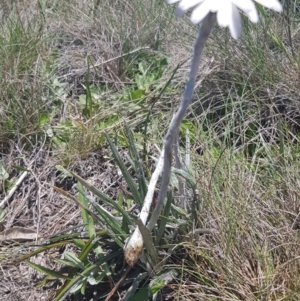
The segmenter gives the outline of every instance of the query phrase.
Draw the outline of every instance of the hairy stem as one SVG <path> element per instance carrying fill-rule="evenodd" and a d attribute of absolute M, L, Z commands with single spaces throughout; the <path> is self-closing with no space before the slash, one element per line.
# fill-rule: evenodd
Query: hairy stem
<path fill-rule="evenodd" d="M 170 179 L 172 159 L 172 148 L 175 138 L 177 132 L 192 98 L 196 78 L 200 62 L 200 58 L 206 42 L 210 34 L 215 22 L 216 18 L 215 13 L 209 13 L 205 18 L 199 28 L 198 35 L 194 46 L 194 50 L 193 57 L 191 63 L 189 76 L 183 96 L 183 98 L 181 102 L 178 110 L 172 120 L 165 138 L 164 145 L 164 161 L 163 170 L 162 181 L 156 206 L 148 223 L 147 228 L 151 231 L 154 227 L 158 219 L 163 206 L 167 191 Z"/>
<path fill-rule="evenodd" d="M 141 221 L 145 224 L 149 215 L 151 205 L 154 191 L 161 171 L 163 171 L 163 176 L 157 204 L 152 215 L 152 216 L 147 225 L 148 230 L 152 230 L 158 219 L 163 206 L 163 202 L 166 195 L 170 178 L 172 149 L 179 126 L 183 118 L 192 97 L 196 77 L 199 66 L 200 58 L 202 52 L 206 41 L 214 25 L 216 18 L 215 14 L 209 13 L 205 18 L 200 27 L 194 48 L 189 77 L 183 97 L 179 108 L 172 120 L 165 138 L 164 147 L 162 151 L 154 173 L 152 175 L 148 188 L 148 192 L 144 201 L 143 208 L 141 211 L 140 216 Z M 124 248 L 125 258 L 128 265 L 133 266 L 137 261 L 143 249 L 143 239 L 138 227 L 135 230 L 128 240 Z"/>

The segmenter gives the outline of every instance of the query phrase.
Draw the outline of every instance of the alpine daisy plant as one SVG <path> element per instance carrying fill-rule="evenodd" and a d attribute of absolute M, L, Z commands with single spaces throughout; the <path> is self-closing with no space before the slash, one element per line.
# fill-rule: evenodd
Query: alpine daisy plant
<path fill-rule="evenodd" d="M 161 213 L 167 192 L 170 179 L 172 159 L 172 147 L 176 140 L 176 135 L 178 135 L 179 127 L 192 98 L 196 78 L 199 66 L 200 58 L 206 42 L 216 22 L 222 27 L 229 27 L 230 32 L 232 37 L 236 39 L 240 37 L 241 33 L 241 21 L 240 12 L 244 13 L 253 23 L 258 22 L 258 15 L 254 0 L 166 0 L 170 5 L 179 2 L 175 12 L 176 17 L 181 17 L 188 9 L 193 9 L 191 16 L 191 21 L 196 24 L 201 22 L 195 44 L 192 58 L 190 66 L 190 70 L 186 86 L 181 103 L 169 126 L 164 142 L 164 146 L 155 171 L 152 176 L 149 184 L 147 194 L 139 217 L 141 222 L 146 225 L 148 230 L 152 231 Z M 137 226 L 135 230 L 126 243 L 124 250 L 127 263 L 132 266 L 137 262 L 143 249 L 143 239 L 140 231 Z M 155 187 L 161 172 L 163 173 L 157 202 L 149 221 L 147 223 Z M 282 7 L 278 0 L 256 0 L 256 2 L 266 7 L 274 10 L 278 12 L 282 12 Z"/>

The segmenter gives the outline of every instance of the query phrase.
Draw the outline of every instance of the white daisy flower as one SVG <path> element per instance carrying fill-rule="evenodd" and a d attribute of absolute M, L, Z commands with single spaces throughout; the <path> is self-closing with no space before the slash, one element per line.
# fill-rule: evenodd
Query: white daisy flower
<path fill-rule="evenodd" d="M 180 17 L 188 10 L 194 7 L 193 11 L 191 15 L 191 21 L 196 24 L 203 20 L 209 12 L 216 13 L 219 26 L 224 27 L 229 27 L 230 32 L 233 38 L 237 39 L 241 33 L 241 18 L 239 12 L 240 9 L 242 11 L 247 15 L 251 22 L 255 23 L 258 22 L 258 15 L 255 4 L 253 0 L 167 0 L 168 3 L 171 4 L 179 2 L 178 6 L 175 12 L 176 17 Z M 270 9 L 272 9 L 278 12 L 282 12 L 282 7 L 278 0 L 254 0 L 258 3 Z"/>

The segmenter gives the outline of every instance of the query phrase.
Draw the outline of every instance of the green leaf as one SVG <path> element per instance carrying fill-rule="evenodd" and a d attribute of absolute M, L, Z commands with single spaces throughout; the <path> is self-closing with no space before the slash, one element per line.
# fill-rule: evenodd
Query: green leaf
<path fill-rule="evenodd" d="M 55 167 L 57 171 L 60 171 L 63 175 L 65 177 L 72 177 L 72 173 L 70 172 L 61 165 L 56 165 Z"/>
<path fill-rule="evenodd" d="M 138 290 L 139 286 L 139 285 L 149 274 L 146 272 L 138 274 L 138 275 L 134 280 L 132 285 L 131 286 L 127 291 L 125 295 L 122 299 L 122 301 L 130 301 L 128 300 L 135 301 L 140 301 L 147 300 L 150 295 L 150 292 L 148 287 L 142 287 L 142 288 Z M 139 290 L 138 291 L 138 292 L 135 291 Z"/>
<path fill-rule="evenodd" d="M 196 187 L 196 183 L 192 175 L 188 172 L 181 169 L 172 168 L 172 172 L 177 175 L 179 175 L 185 179 L 190 186 L 191 188 L 195 189 Z"/>
<path fill-rule="evenodd" d="M 107 134 L 105 134 L 106 138 L 113 153 L 114 159 L 115 159 L 117 164 L 120 169 L 125 180 L 128 185 L 133 196 L 135 203 L 139 206 L 137 207 L 141 208 L 143 201 L 143 200 L 137 188 L 137 186 L 135 183 L 126 167 L 119 154 L 116 147 L 115 146 L 112 141 Z"/>
<path fill-rule="evenodd" d="M 77 265 L 72 262 L 71 262 L 67 260 L 62 259 L 58 259 L 54 258 L 53 260 L 56 262 L 61 264 L 67 266 L 74 268 L 77 268 Z"/>
<path fill-rule="evenodd" d="M 123 230 L 120 224 L 115 217 L 114 217 L 109 213 L 104 210 L 98 205 L 90 200 L 90 201 L 98 213 L 103 219 L 105 225 L 106 225 L 111 237 L 119 246 L 123 247 L 125 238 L 128 236 Z M 122 240 L 119 239 L 119 236 L 121 236 Z"/>
<path fill-rule="evenodd" d="M 135 90 L 130 93 L 130 99 L 132 100 L 136 100 L 142 98 L 144 93 L 144 90 L 140 89 L 136 90 Z"/>
<path fill-rule="evenodd" d="M 87 63 L 88 67 L 87 73 L 85 77 L 86 95 L 86 99 L 85 108 L 83 111 L 83 113 L 87 116 L 91 116 L 92 112 L 93 101 L 91 92 L 89 80 L 90 76 L 90 64 L 89 59 L 87 59 Z"/>
<path fill-rule="evenodd" d="M 78 268 L 83 270 L 84 269 L 84 265 L 82 261 L 73 253 L 69 252 L 65 252 L 64 255 L 64 259 L 70 261 L 72 263 Z"/>
<path fill-rule="evenodd" d="M 40 265 L 34 263 L 28 260 L 27 259 L 26 263 L 33 268 L 38 271 L 49 276 L 53 277 L 57 279 L 71 279 L 71 278 L 55 271 L 51 270 Z"/>
<path fill-rule="evenodd" d="M 4 209 L 0 207 L 0 222 L 3 220 L 7 212 L 7 209 Z"/>
<path fill-rule="evenodd" d="M 73 242 L 75 245 L 81 249 L 83 249 L 85 247 L 86 243 L 83 241 L 79 239 L 74 239 Z"/>
<path fill-rule="evenodd" d="M 124 192 L 120 191 L 117 197 L 117 202 L 119 206 L 123 206 L 123 202 L 124 198 L 123 193 Z M 111 211 L 113 215 L 120 215 L 120 212 L 114 209 Z M 126 210 L 128 208 L 127 206 Z"/>
<path fill-rule="evenodd" d="M 89 237 L 91 237 L 95 236 L 96 230 L 95 232 L 94 221 L 93 219 L 84 208 L 80 208 L 81 214 L 82 217 L 84 222 L 86 225 L 86 229 L 89 234 Z M 84 195 L 81 193 L 79 193 L 79 202 L 86 207 L 88 207 L 88 202 Z M 84 191 L 82 183 L 78 182 L 78 190 L 80 191 Z"/>
<path fill-rule="evenodd" d="M 168 220 L 169 219 L 165 217 L 169 217 L 171 207 L 173 199 L 173 196 L 171 191 L 169 191 L 167 196 L 167 200 L 166 204 L 164 208 L 163 216 L 161 216 L 159 223 L 158 231 L 156 236 L 155 241 L 156 245 L 159 245 L 160 240 L 162 237 L 165 231 L 165 228 Z"/>
<path fill-rule="evenodd" d="M 53 301 L 58 301 L 65 297 L 72 288 L 73 287 L 79 283 L 85 278 L 87 277 L 98 268 L 98 266 L 109 261 L 111 259 L 115 257 L 120 256 L 123 251 L 119 249 L 119 251 L 112 253 L 109 254 L 104 257 L 100 260 L 99 260 L 94 264 L 92 264 L 88 266 L 86 266 L 85 270 L 78 275 L 72 278 L 71 281 L 67 281 L 59 291 L 58 291 L 56 296 Z"/>
<path fill-rule="evenodd" d="M 81 204 L 74 196 L 69 193 L 58 187 L 54 186 L 53 189 L 54 189 L 63 195 L 71 199 L 81 208 L 85 209 L 91 217 L 93 217 L 94 220 L 99 222 L 101 225 L 102 220 L 90 210 Z M 80 192 L 83 193 L 84 195 L 84 192 Z M 86 195 L 85 197 L 87 197 Z"/>
<path fill-rule="evenodd" d="M 49 114 L 45 113 L 41 113 L 39 116 L 39 122 L 40 126 L 42 126 L 49 122 L 50 121 L 50 117 Z"/>
<path fill-rule="evenodd" d="M 56 247 L 60 247 L 69 244 L 70 242 L 69 240 L 65 240 L 63 241 L 55 242 L 41 247 L 36 250 L 29 253 L 17 259 L 13 262 L 12 261 L 12 265 L 15 265 L 30 258 L 31 257 L 43 252 L 46 250 L 51 249 Z"/>
<path fill-rule="evenodd" d="M 72 278 L 71 281 L 65 283 L 57 293 L 57 296 L 52 300 L 54 301 L 58 301 L 63 299 L 68 293 L 77 283 L 77 286 L 79 282 L 90 274 L 96 267 L 96 265 L 94 264 L 85 269 L 82 273 Z"/>
<path fill-rule="evenodd" d="M 73 173 L 72 173 L 75 178 L 85 187 L 86 187 L 88 191 L 90 191 L 100 198 L 101 201 L 109 205 L 121 213 L 122 217 L 127 219 L 128 224 L 131 225 L 133 224 L 132 220 L 129 215 L 123 208 L 123 207 L 96 188 L 95 187 L 91 185 L 79 176 Z M 84 193 L 83 190 L 81 193 L 85 194 Z"/>
<path fill-rule="evenodd" d="M 125 121 L 124 124 L 125 132 L 129 142 L 130 151 L 134 160 L 134 164 L 133 166 L 137 173 L 138 182 L 139 186 L 139 191 L 143 194 L 141 195 L 142 199 L 144 199 L 146 195 L 147 191 L 147 184 L 145 176 L 143 170 L 143 166 L 141 162 L 140 163 L 140 158 L 138 154 L 138 149 L 137 151 L 136 145 L 132 132 L 129 128 L 127 123 Z"/>
<path fill-rule="evenodd" d="M 88 282 L 88 277 L 84 279 L 83 278 L 82 285 L 80 291 L 82 295 L 85 295 L 85 292 L 86 286 Z"/>
<path fill-rule="evenodd" d="M 96 276 L 97 277 L 89 275 L 88 277 L 88 281 L 90 285 L 96 285 L 102 281 L 105 276 L 107 276 L 107 273 L 105 272 L 103 272 L 99 274 Z"/>
<path fill-rule="evenodd" d="M 299 69 L 300 71 L 300 46 L 298 49 L 297 60 L 298 71 Z"/>
<path fill-rule="evenodd" d="M 31 170 L 25 168 L 20 166 L 13 165 L 12 167 L 18 170 L 23 171 L 31 172 Z"/>
<path fill-rule="evenodd" d="M 47 276 L 45 277 L 34 286 L 37 288 L 41 288 L 43 287 L 50 281 L 56 280 L 56 277 L 54 280 L 53 277 L 49 276 Z"/>
<path fill-rule="evenodd" d="M 176 278 L 177 274 L 177 273 L 175 270 L 171 270 L 167 272 L 163 274 L 162 274 L 154 279 L 150 282 L 150 290 L 153 295 L 157 294 L 161 289 L 165 287 L 165 285 L 169 283 L 174 279 Z"/>
<path fill-rule="evenodd" d="M 188 219 L 189 221 L 190 217 L 189 213 L 187 213 L 183 208 L 176 206 L 173 204 L 171 204 L 171 208 L 180 215 L 185 217 L 187 221 Z"/>
<path fill-rule="evenodd" d="M 135 145 L 135 141 L 131 130 L 130 129 L 128 125 L 125 120 L 124 124 L 125 132 L 127 137 L 129 141 L 130 150 L 132 155 L 134 159 L 135 164 L 138 165 L 139 165 L 139 157 L 138 152 Z"/>
<path fill-rule="evenodd" d="M 152 294 L 155 294 L 161 290 L 165 285 L 165 281 L 162 279 L 157 278 L 151 285 L 150 290 Z"/>
<path fill-rule="evenodd" d="M 80 232 L 69 233 L 63 234 L 59 234 L 62 232 L 58 233 L 53 236 L 49 237 L 49 241 L 52 243 L 53 242 L 64 240 L 69 240 L 71 239 L 80 237 L 83 234 Z M 68 231 L 70 231 L 69 228 Z"/>
<path fill-rule="evenodd" d="M 144 241 L 145 249 L 147 252 L 146 256 L 147 255 L 149 263 L 152 268 L 153 269 L 158 266 L 159 262 L 159 258 L 157 250 L 154 245 L 152 237 L 150 232 L 142 222 L 139 218 L 137 222 L 137 223 L 142 236 Z"/>
<path fill-rule="evenodd" d="M 149 288 L 147 287 L 143 287 L 137 291 L 131 298 L 127 299 L 123 299 L 122 301 L 124 300 L 125 301 L 125 300 L 132 301 L 147 301 L 150 295 Z"/>
<path fill-rule="evenodd" d="M 82 262 L 86 261 L 87 258 L 94 246 L 93 241 L 94 241 L 94 237 L 91 237 L 85 245 L 83 249 L 81 251 L 78 257 L 80 258 L 78 259 Z"/>
<path fill-rule="evenodd" d="M 0 180 L 5 180 L 9 178 L 9 174 L 8 174 L 3 165 L 2 161 L 0 161 Z"/>
<path fill-rule="evenodd" d="M 86 95 L 80 95 L 79 98 L 79 103 L 83 105 L 87 104 L 86 103 Z"/>
<path fill-rule="evenodd" d="M 122 219 L 122 223 L 121 227 L 123 231 L 127 234 L 130 234 L 130 231 L 128 223 L 126 219 Z"/>

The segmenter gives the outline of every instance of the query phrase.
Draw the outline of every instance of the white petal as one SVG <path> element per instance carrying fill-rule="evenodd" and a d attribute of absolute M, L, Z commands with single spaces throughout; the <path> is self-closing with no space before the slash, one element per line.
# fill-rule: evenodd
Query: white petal
<path fill-rule="evenodd" d="M 255 9 L 255 3 L 254 5 L 253 0 L 231 0 L 232 4 L 234 4 L 241 10 L 245 12 L 247 12 L 251 11 Z"/>
<path fill-rule="evenodd" d="M 193 11 L 191 15 L 191 21 L 196 24 L 203 20 L 208 13 L 210 12 L 211 8 L 210 2 L 206 0 L 201 4 L 196 7 Z"/>
<path fill-rule="evenodd" d="M 230 1 L 234 4 L 247 15 L 251 22 L 256 23 L 258 22 L 258 16 L 255 4 L 254 3 L 252 0 L 232 0 Z"/>
<path fill-rule="evenodd" d="M 241 19 L 240 14 L 237 8 L 234 4 L 230 4 L 232 5 L 232 15 L 230 19 L 229 27 L 231 35 L 234 39 L 238 39 L 240 37 L 242 29 L 241 23 Z"/>
<path fill-rule="evenodd" d="M 280 3 L 278 2 L 280 1 L 274 0 L 254 0 L 257 2 L 266 7 L 270 9 L 272 9 L 278 12 L 282 12 L 282 7 Z"/>
<path fill-rule="evenodd" d="M 180 1 L 181 0 L 167 0 L 168 5 L 169 4 L 173 4 Z"/>
<path fill-rule="evenodd" d="M 177 17 L 181 17 L 187 10 L 204 1 L 208 1 L 206 0 L 182 0 L 178 5 L 178 6 L 175 11 L 175 16 Z"/>
<path fill-rule="evenodd" d="M 227 1 L 224 1 L 220 6 L 220 7 L 217 13 L 217 21 L 219 25 L 219 26 L 223 27 L 227 27 L 229 25 L 231 16 L 231 5 L 233 4 Z"/>
<path fill-rule="evenodd" d="M 253 10 L 249 12 L 246 12 L 247 15 L 251 22 L 256 23 L 257 23 L 259 19 L 258 14 L 256 9 Z"/>

